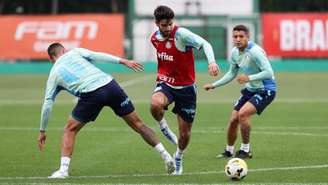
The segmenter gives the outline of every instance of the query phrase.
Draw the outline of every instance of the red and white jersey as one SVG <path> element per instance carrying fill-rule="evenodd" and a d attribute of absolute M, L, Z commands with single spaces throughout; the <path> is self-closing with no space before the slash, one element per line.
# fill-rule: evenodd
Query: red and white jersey
<path fill-rule="evenodd" d="M 178 29 L 178 26 L 174 26 L 173 30 L 168 38 L 162 41 L 158 40 L 156 37 L 156 32 L 151 35 L 151 41 L 155 48 L 157 53 L 158 66 L 157 79 L 158 82 L 162 81 L 170 85 L 177 86 L 185 86 L 194 84 L 195 79 L 194 58 L 192 48 L 188 48 L 185 52 L 183 52 L 177 49 L 175 43 L 175 37 L 174 39 L 175 34 Z"/>

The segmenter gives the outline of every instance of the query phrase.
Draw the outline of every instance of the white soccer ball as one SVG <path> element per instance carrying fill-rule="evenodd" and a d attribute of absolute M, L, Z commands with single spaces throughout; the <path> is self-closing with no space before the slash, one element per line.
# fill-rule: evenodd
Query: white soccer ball
<path fill-rule="evenodd" d="M 248 169 L 246 162 L 242 159 L 238 158 L 233 158 L 231 159 L 230 159 L 225 167 L 225 174 L 230 178 L 233 180 L 240 180 L 244 178 L 247 175 Z"/>

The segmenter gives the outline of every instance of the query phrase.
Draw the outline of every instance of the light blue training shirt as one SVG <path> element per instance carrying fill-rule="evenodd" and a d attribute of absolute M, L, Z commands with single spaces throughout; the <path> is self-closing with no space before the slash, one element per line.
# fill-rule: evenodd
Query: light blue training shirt
<path fill-rule="evenodd" d="M 94 52 L 86 49 L 80 48 L 75 48 L 65 53 L 57 59 L 52 68 L 49 75 L 47 82 L 44 101 L 42 108 L 41 115 L 40 130 L 43 131 L 47 128 L 49 116 L 51 112 L 54 101 L 56 96 L 61 90 L 65 90 L 78 98 L 81 93 L 85 93 L 93 91 L 109 83 L 113 78 L 111 75 L 107 74 L 96 67 L 90 62 L 93 61 L 101 61 L 106 62 L 119 63 L 120 58 L 115 56 L 104 53 L 98 52 Z"/>
<path fill-rule="evenodd" d="M 184 52 L 189 48 L 191 47 L 195 48 L 199 50 L 202 48 L 204 49 L 204 52 L 208 61 L 208 63 L 215 62 L 215 59 L 213 50 L 211 44 L 201 37 L 187 29 L 182 27 L 179 27 L 176 32 L 174 37 L 175 41 L 175 45 L 178 50 Z M 162 41 L 166 39 L 161 35 L 159 30 L 157 30 L 155 35 L 157 40 Z"/>
<path fill-rule="evenodd" d="M 231 54 L 230 67 L 227 73 L 220 79 L 212 84 L 215 88 L 216 87 L 222 86 L 230 82 L 237 76 L 239 69 L 240 69 L 242 73 L 248 75 L 250 81 L 245 84 L 245 86 L 248 90 L 253 92 L 261 90 L 269 90 L 276 91 L 276 85 L 273 70 L 264 50 L 259 46 L 253 42 L 249 40 L 247 48 L 243 51 L 239 51 L 239 49 L 235 47 L 232 49 Z"/>

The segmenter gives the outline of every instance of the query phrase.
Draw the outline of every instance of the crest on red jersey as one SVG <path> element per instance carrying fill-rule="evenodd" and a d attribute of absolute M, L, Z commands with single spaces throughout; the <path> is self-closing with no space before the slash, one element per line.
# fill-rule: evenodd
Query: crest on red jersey
<path fill-rule="evenodd" d="M 170 49 L 172 46 L 170 42 L 167 42 L 165 46 L 167 49 Z"/>

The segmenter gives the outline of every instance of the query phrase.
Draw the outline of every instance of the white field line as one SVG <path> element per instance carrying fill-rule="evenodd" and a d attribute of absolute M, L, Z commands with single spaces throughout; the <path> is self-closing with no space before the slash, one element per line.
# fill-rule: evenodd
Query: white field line
<path fill-rule="evenodd" d="M 278 98 L 274 100 L 274 103 L 328 103 L 328 99 L 324 98 L 312 98 L 314 99 L 308 98 Z M 197 101 L 197 103 L 216 104 L 225 103 L 229 103 L 234 104 L 236 100 L 236 98 L 223 98 L 219 99 L 219 98 L 210 99 L 198 98 Z M 133 99 L 132 102 L 137 103 L 150 103 L 150 96 L 149 99 Z"/>
<path fill-rule="evenodd" d="M 250 132 L 253 134 L 262 135 L 272 135 L 289 136 L 303 136 L 320 137 L 328 137 L 328 134 L 318 134 L 314 133 L 296 132 L 280 132 L 282 131 L 271 132 L 255 131 L 255 128 L 254 131 Z M 213 131 L 209 130 L 196 130 L 191 132 L 200 133 L 226 133 L 226 131 L 222 130 Z"/>
<path fill-rule="evenodd" d="M 133 184 L 129 183 L 87 183 L 80 184 L 78 183 L 23 183 L 23 185 L 52 185 L 56 184 L 63 185 L 85 185 L 89 184 L 94 185 L 155 185 L 155 183 L 147 184 L 149 183 L 142 183 L 138 184 L 138 183 Z M 284 183 L 278 182 L 280 183 L 242 183 L 242 185 L 328 185 L 328 183 L 288 183 Z M 200 185 L 200 184 L 192 183 L 178 183 L 174 184 L 162 183 L 158 183 L 158 185 Z M 202 185 L 235 185 L 239 183 L 212 183 L 210 184 L 201 184 Z M 22 183 L 20 182 L 18 183 L 0 183 L 0 185 L 13 185 L 17 184 L 22 185 Z"/>
<path fill-rule="evenodd" d="M 23 104 L 39 104 L 41 105 L 43 100 L 23 100 L 11 99 L 13 100 L 8 99 L 10 100 L 0 100 L 0 106 L 6 105 Z M 136 85 L 136 84 L 145 82 L 147 80 L 152 79 L 150 78 L 154 75 L 145 75 L 134 79 L 122 82 L 119 83 L 122 88 L 127 88 L 125 87 Z M 58 100 L 57 99 L 56 104 L 65 104 L 63 105 L 70 104 L 75 104 L 75 100 L 73 96 L 72 99 L 72 101 Z"/>
<path fill-rule="evenodd" d="M 134 85 L 136 84 L 145 82 L 147 80 L 153 79 L 153 76 L 155 75 L 145 75 L 134 79 L 122 82 L 119 82 L 120 86 L 123 88 Z"/>
<path fill-rule="evenodd" d="M 4 99 L 0 100 L 0 106 L 11 105 L 38 105 L 42 106 L 43 100 L 31 99 L 30 100 L 24 99 L 11 99 L 3 100 Z M 274 103 L 289 103 L 293 104 L 302 103 L 328 103 L 328 99 L 311 99 L 305 98 L 307 99 L 297 98 L 287 98 L 285 99 L 278 99 L 274 100 Z M 216 104 L 225 103 L 229 103 L 234 104 L 232 103 L 236 100 L 232 99 L 201 99 L 197 100 L 197 103 Z M 70 105 L 75 104 L 73 96 L 72 99 L 65 100 L 61 99 L 56 100 L 55 104 L 60 105 Z M 149 104 L 150 102 L 150 97 L 147 99 L 132 99 L 132 103 Z"/>
<path fill-rule="evenodd" d="M 242 183 L 242 185 L 328 185 L 328 183 L 284 183 L 278 182 L 280 183 Z M 141 184 L 135 183 L 136 184 L 126 183 L 99 183 L 101 184 L 95 183 L 91 183 L 89 184 L 95 185 L 156 185 L 153 183 L 149 184 L 145 183 L 139 183 Z M 56 184 L 63 185 L 86 185 L 86 183 L 80 184 L 76 183 L 24 183 L 24 185 L 52 185 Z M 158 185 L 200 185 L 200 184 L 192 183 L 175 183 L 177 184 L 158 183 Z M 210 184 L 201 184 L 202 185 L 235 185 L 239 183 L 212 183 Z M 0 185 L 12 185 L 17 184 L 22 185 L 22 183 L 0 183 Z M 87 183 L 88 184 L 90 183 Z"/>
<path fill-rule="evenodd" d="M 267 127 L 255 126 L 251 129 L 254 130 L 324 130 L 328 129 L 328 126 L 269 126 Z M 226 127 L 205 127 L 206 129 L 211 130 L 219 130 L 226 129 Z M 326 121 L 309 121 L 312 123 L 326 123 Z M 215 122 L 208 120 L 209 121 L 203 120 L 198 122 L 205 123 L 203 122 L 209 123 L 213 123 Z M 292 121 L 289 120 L 288 122 L 282 122 L 288 124 L 290 123 L 299 122 L 298 120 Z M 276 121 L 272 120 L 270 121 L 264 121 L 267 123 L 273 123 L 278 122 L 278 120 Z M 280 120 L 279 122 L 281 122 Z M 197 123 L 196 124 L 197 126 Z"/>
<path fill-rule="evenodd" d="M 80 184 L 78 183 L 23 183 L 25 185 L 52 185 L 56 184 L 63 185 L 84 185 L 88 184 L 95 185 L 154 185 L 157 183 L 152 183 L 150 184 L 146 183 L 142 183 L 138 184 L 138 183 L 133 184 L 129 183 L 87 183 Z M 278 183 L 242 183 L 242 185 L 328 185 L 328 183 L 295 183 L 297 182 L 291 183 L 284 183 L 280 182 Z M 177 184 L 169 183 L 171 184 L 165 183 L 158 183 L 158 185 L 200 185 L 200 184 L 192 183 L 175 183 Z M 202 185 L 235 185 L 239 183 L 212 183 L 210 184 L 201 184 Z M 17 184 L 21 185 L 23 184 L 20 182 L 18 183 L 0 183 L 0 185 L 12 185 Z"/>
<path fill-rule="evenodd" d="M 93 179 L 112 178 L 123 178 L 144 177 L 151 177 L 168 176 L 170 176 L 166 174 L 121 174 L 116 175 L 110 175 L 90 176 L 71 176 L 70 179 Z M 294 170 L 315 169 L 328 168 L 328 164 L 323 164 L 321 165 L 302 166 L 288 167 L 282 167 L 268 168 L 250 169 L 249 172 L 258 172 L 275 171 Z M 203 171 L 201 172 L 191 172 L 183 173 L 183 176 L 200 175 L 218 174 L 222 174 L 225 172 L 223 171 Z M 47 179 L 47 177 L 40 177 L 34 176 L 36 177 L 0 177 L 0 180 L 30 180 L 43 179 Z"/>
<path fill-rule="evenodd" d="M 256 129 L 253 129 L 252 134 L 263 135 L 272 135 L 289 136 L 293 135 L 294 136 L 300 136 L 321 137 L 328 137 L 328 134 L 321 134 L 302 132 L 289 132 L 275 131 L 277 132 L 272 131 L 270 132 L 256 131 Z M 125 128 L 87 128 L 83 129 L 83 132 L 132 132 L 132 130 L 128 128 L 124 129 Z M 27 127 L 0 127 L 0 132 L 3 131 L 38 131 L 39 128 Z M 216 129 L 208 129 L 210 130 L 204 129 L 196 129 L 192 130 L 192 133 L 199 133 L 203 134 L 204 133 L 208 134 L 210 133 L 214 134 L 221 133 L 226 133 L 226 131 L 218 128 Z M 55 128 L 51 128 L 47 130 L 49 131 L 62 131 L 63 129 L 64 128 L 57 127 Z"/>
<path fill-rule="evenodd" d="M 254 130 L 265 130 L 269 131 L 284 130 L 327 130 L 328 126 L 289 126 L 283 127 L 285 126 L 281 126 L 273 127 L 275 126 L 269 127 L 261 127 L 253 126 L 255 127 L 251 129 Z M 126 128 L 116 127 L 108 128 L 110 127 L 100 127 L 94 128 L 90 126 L 91 127 L 84 127 L 83 130 L 90 131 L 113 131 L 111 132 L 120 131 L 130 131 L 131 129 L 127 127 Z M 38 128 L 36 127 L 18 127 L 4 126 L 0 126 L 0 131 L 3 130 L 15 130 L 19 131 L 20 130 L 25 131 L 34 130 L 38 130 Z M 226 128 L 224 127 L 203 127 L 202 129 L 198 129 L 196 127 L 192 129 L 192 133 L 193 131 L 198 132 L 196 131 L 200 130 L 200 132 L 204 132 L 208 131 L 211 132 L 215 132 L 216 130 L 220 131 L 222 130 L 226 130 Z M 49 130 L 51 131 L 56 130 L 63 130 L 63 127 L 51 127 Z M 62 124 L 61 123 L 53 122 L 52 125 Z M 110 124 L 121 124 L 115 122 Z M 98 124 L 108 124 L 106 123 L 95 123 Z M 12 122 L 5 122 L 9 124 Z M 92 123 L 87 123 L 90 124 L 94 124 Z M 204 121 L 199 121 L 202 122 Z M 270 123 L 272 122 L 271 120 Z M 317 122 L 320 123 L 322 122 Z"/>

